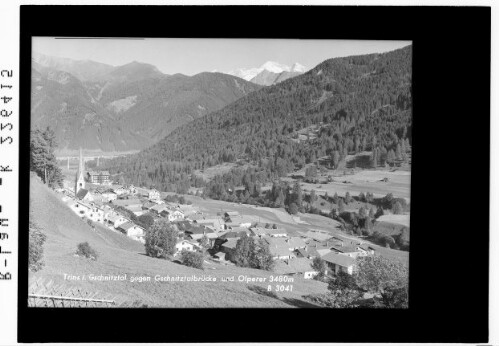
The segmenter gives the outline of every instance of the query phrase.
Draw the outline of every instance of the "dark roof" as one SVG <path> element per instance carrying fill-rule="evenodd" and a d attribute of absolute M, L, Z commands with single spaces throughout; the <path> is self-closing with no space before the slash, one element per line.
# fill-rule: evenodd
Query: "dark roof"
<path fill-rule="evenodd" d="M 130 222 L 126 222 L 117 227 L 120 229 L 122 229 L 126 231 L 127 230 L 130 228 L 134 227 L 135 225 L 134 223 Z"/>
<path fill-rule="evenodd" d="M 348 253 L 359 252 L 359 251 L 356 247 L 352 246 L 334 246 L 330 248 L 343 253 Z"/>
<path fill-rule="evenodd" d="M 367 244 L 363 244 L 359 246 L 361 248 L 366 251 L 375 250 L 373 247 Z"/>
<path fill-rule="evenodd" d="M 295 250 L 304 257 L 307 257 L 312 256 L 316 257 L 320 256 L 320 255 L 315 247 L 308 247 L 305 249 L 302 248 Z"/>
<path fill-rule="evenodd" d="M 339 265 L 344 267 L 348 267 L 354 265 L 355 263 L 355 259 L 346 255 L 338 254 L 336 254 L 332 252 L 330 252 L 322 257 L 323 260 L 327 262 Z"/>
<path fill-rule="evenodd" d="M 247 232 L 241 231 L 237 232 L 233 231 L 231 231 L 224 234 L 225 235 L 220 236 L 221 239 L 238 238 L 242 237 L 243 235 L 247 235 Z"/>
<path fill-rule="evenodd" d="M 228 239 L 224 244 L 223 242 L 222 247 L 228 248 L 230 249 L 234 249 L 236 248 L 237 242 L 239 238 L 230 238 L 232 239 Z"/>
<path fill-rule="evenodd" d="M 184 231 L 187 233 L 194 234 L 203 234 L 208 231 L 205 227 L 195 226 L 192 227 Z"/>
<path fill-rule="evenodd" d="M 306 272 L 315 271 L 311 266 L 312 262 L 308 259 L 304 258 L 298 258 L 285 261 L 277 261 L 274 268 L 274 272 L 281 274 L 287 274 L 302 273 Z"/>
<path fill-rule="evenodd" d="M 78 191 L 76 197 L 79 199 L 83 199 L 87 194 L 89 191 L 87 189 L 83 189 L 83 188 L 79 190 Z"/>

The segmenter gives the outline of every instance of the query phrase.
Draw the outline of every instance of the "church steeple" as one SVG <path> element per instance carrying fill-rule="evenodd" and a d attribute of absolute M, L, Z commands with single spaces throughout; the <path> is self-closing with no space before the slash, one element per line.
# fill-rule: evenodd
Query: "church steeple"
<path fill-rule="evenodd" d="M 75 197 L 76 195 L 80 189 L 84 189 L 85 188 L 84 169 L 85 169 L 84 165 L 84 161 L 81 146 L 80 148 L 80 152 L 78 169 L 77 170 L 75 180 Z"/>

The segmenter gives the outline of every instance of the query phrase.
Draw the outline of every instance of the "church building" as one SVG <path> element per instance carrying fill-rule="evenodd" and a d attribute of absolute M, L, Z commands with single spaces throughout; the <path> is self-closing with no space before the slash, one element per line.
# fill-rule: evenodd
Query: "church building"
<path fill-rule="evenodd" d="M 77 169 L 75 180 L 75 187 L 74 192 L 75 190 L 75 196 L 77 195 L 79 190 L 81 189 L 85 189 L 84 168 L 84 161 L 82 153 L 82 149 L 80 147 L 80 154 L 78 170 Z"/>

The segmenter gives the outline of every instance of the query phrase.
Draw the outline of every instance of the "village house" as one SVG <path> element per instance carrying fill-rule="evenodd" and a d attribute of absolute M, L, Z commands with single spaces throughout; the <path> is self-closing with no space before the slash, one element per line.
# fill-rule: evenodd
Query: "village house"
<path fill-rule="evenodd" d="M 245 235 L 249 236 L 250 234 L 250 232 L 246 229 L 243 228 L 241 231 L 241 229 L 237 230 L 234 230 L 227 232 L 219 237 L 220 239 L 224 239 L 224 240 L 232 238 L 239 238 Z"/>
<path fill-rule="evenodd" d="M 358 243 L 352 242 L 348 244 L 343 246 L 333 246 L 330 248 L 333 252 L 338 253 L 354 258 L 366 256 L 374 254 L 374 248 L 366 244 L 362 245 Z"/>
<path fill-rule="evenodd" d="M 145 229 L 131 222 L 127 222 L 117 227 L 117 229 L 129 237 L 140 242 L 145 243 Z"/>
<path fill-rule="evenodd" d="M 164 211 L 168 211 L 168 207 L 166 205 L 162 205 L 156 204 L 156 205 L 150 208 L 149 210 L 154 213 L 158 215 L 159 215 Z"/>
<path fill-rule="evenodd" d="M 306 279 L 311 279 L 315 277 L 318 273 L 317 271 L 313 269 L 311 265 L 312 263 L 311 261 L 305 258 L 296 258 L 294 259 L 281 261 L 277 261 L 274 268 L 274 272 L 278 274 L 285 275 L 299 275 Z"/>
<path fill-rule="evenodd" d="M 232 219 L 234 217 L 240 217 L 240 216 L 239 212 L 233 211 L 228 211 L 224 213 L 224 219 L 225 217 L 226 221 L 229 221 L 230 223 L 230 219 Z"/>
<path fill-rule="evenodd" d="M 352 275 L 355 268 L 355 264 L 356 260 L 352 257 L 341 254 L 331 252 L 321 257 L 326 263 L 331 271 L 335 274 L 338 274 L 340 271 Z"/>
<path fill-rule="evenodd" d="M 271 237 L 267 238 L 262 238 L 271 246 L 275 245 L 279 246 L 283 246 L 287 247 L 290 251 L 293 251 L 301 248 L 305 248 L 307 245 L 300 237 L 280 238 L 274 238 Z"/>
<path fill-rule="evenodd" d="M 95 222 L 104 223 L 104 211 L 94 205 L 90 207 L 85 216 L 89 219 Z"/>
<path fill-rule="evenodd" d="M 280 238 L 264 237 L 263 240 L 269 245 L 269 249 L 274 259 L 290 259 L 298 257 L 294 251 L 301 248 L 305 248 L 306 246 L 305 242 L 301 238 L 297 237 L 287 238 Z"/>
<path fill-rule="evenodd" d="M 133 195 L 137 194 L 137 188 L 133 185 L 131 184 L 125 187 L 129 192 L 129 193 Z"/>
<path fill-rule="evenodd" d="M 281 246 L 275 245 L 273 246 L 269 246 L 269 249 L 273 259 L 278 260 L 287 260 L 291 259 L 296 258 L 296 254 L 293 253 L 293 251 L 289 250 L 289 248 L 285 246 Z"/>
<path fill-rule="evenodd" d="M 206 218 L 205 217 L 201 212 L 195 212 L 197 213 L 193 213 L 188 216 L 188 219 L 194 221 L 202 220 Z"/>
<path fill-rule="evenodd" d="M 375 249 L 371 246 L 367 244 L 362 244 L 358 246 L 368 254 L 366 255 L 374 255 L 375 251 Z"/>
<path fill-rule="evenodd" d="M 252 234 L 253 235 L 259 237 L 269 236 L 270 237 L 287 237 L 288 235 L 287 231 L 283 229 L 261 228 L 263 227 L 251 227 L 250 230 Z"/>
<path fill-rule="evenodd" d="M 196 223 L 212 229 L 212 230 L 216 232 L 220 232 L 224 230 L 224 225 L 221 219 L 211 218 L 212 219 L 207 219 L 197 220 Z"/>
<path fill-rule="evenodd" d="M 302 248 L 295 250 L 295 252 L 298 258 L 304 257 L 303 258 L 313 259 L 321 256 L 317 250 L 318 249 L 314 246 L 307 246 L 304 248 Z"/>
<path fill-rule="evenodd" d="M 191 228 L 185 231 L 186 236 L 187 236 L 191 239 L 196 241 L 200 241 L 205 235 L 209 240 L 210 242 L 210 246 L 214 246 L 213 245 L 218 236 L 211 230 L 207 228 L 203 227 L 191 227 Z"/>
<path fill-rule="evenodd" d="M 111 190 L 119 196 L 130 193 L 129 192 L 129 190 L 120 185 L 113 185 Z"/>
<path fill-rule="evenodd" d="M 105 185 L 109 185 L 110 183 L 110 173 L 107 171 L 91 171 L 87 172 L 87 178 L 88 182 L 95 184 Z"/>
<path fill-rule="evenodd" d="M 184 219 L 184 215 L 182 211 L 176 210 L 163 209 L 159 214 L 160 215 L 168 219 L 168 221 L 172 222 L 182 220 Z"/>
<path fill-rule="evenodd" d="M 148 210 L 157 205 L 156 203 L 149 201 L 145 201 L 147 202 L 143 203 L 142 208 L 144 210 Z"/>
<path fill-rule="evenodd" d="M 155 189 L 153 189 L 148 192 L 148 199 L 151 200 L 160 200 L 160 192 Z"/>
<path fill-rule="evenodd" d="M 199 245 L 194 242 L 188 240 L 182 239 L 180 241 L 179 239 L 175 246 L 175 251 L 174 256 L 178 256 L 183 250 L 190 251 L 194 251 L 199 248 Z"/>
<path fill-rule="evenodd" d="M 127 222 L 129 222 L 129 220 L 117 213 L 113 212 L 108 214 L 105 221 L 106 221 L 108 225 L 113 227 L 116 228 L 121 225 Z"/>
<path fill-rule="evenodd" d="M 225 219 L 225 229 L 231 229 L 235 227 L 241 227 L 250 228 L 253 223 L 253 221 L 246 217 L 240 216 L 241 215 L 237 216 L 231 216 L 230 219 Z"/>

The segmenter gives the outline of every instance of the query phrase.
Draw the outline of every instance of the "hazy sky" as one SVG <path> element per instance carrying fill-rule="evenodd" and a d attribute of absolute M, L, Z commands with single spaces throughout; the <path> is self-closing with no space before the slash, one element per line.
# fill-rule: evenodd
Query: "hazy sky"
<path fill-rule="evenodd" d="M 309 69 L 329 58 L 389 51 L 409 45 L 411 41 L 368 41 L 346 40 L 246 39 L 159 39 L 155 38 L 139 39 L 60 39 L 44 37 L 35 37 L 33 41 L 33 51 L 43 54 L 80 60 L 91 60 L 117 66 L 134 61 L 150 63 L 166 74 L 182 73 L 188 75 L 192 75 L 205 71 L 213 71 L 226 72 L 239 68 L 245 68 L 258 67 L 267 61 L 274 61 L 288 65 L 298 62 Z"/>

